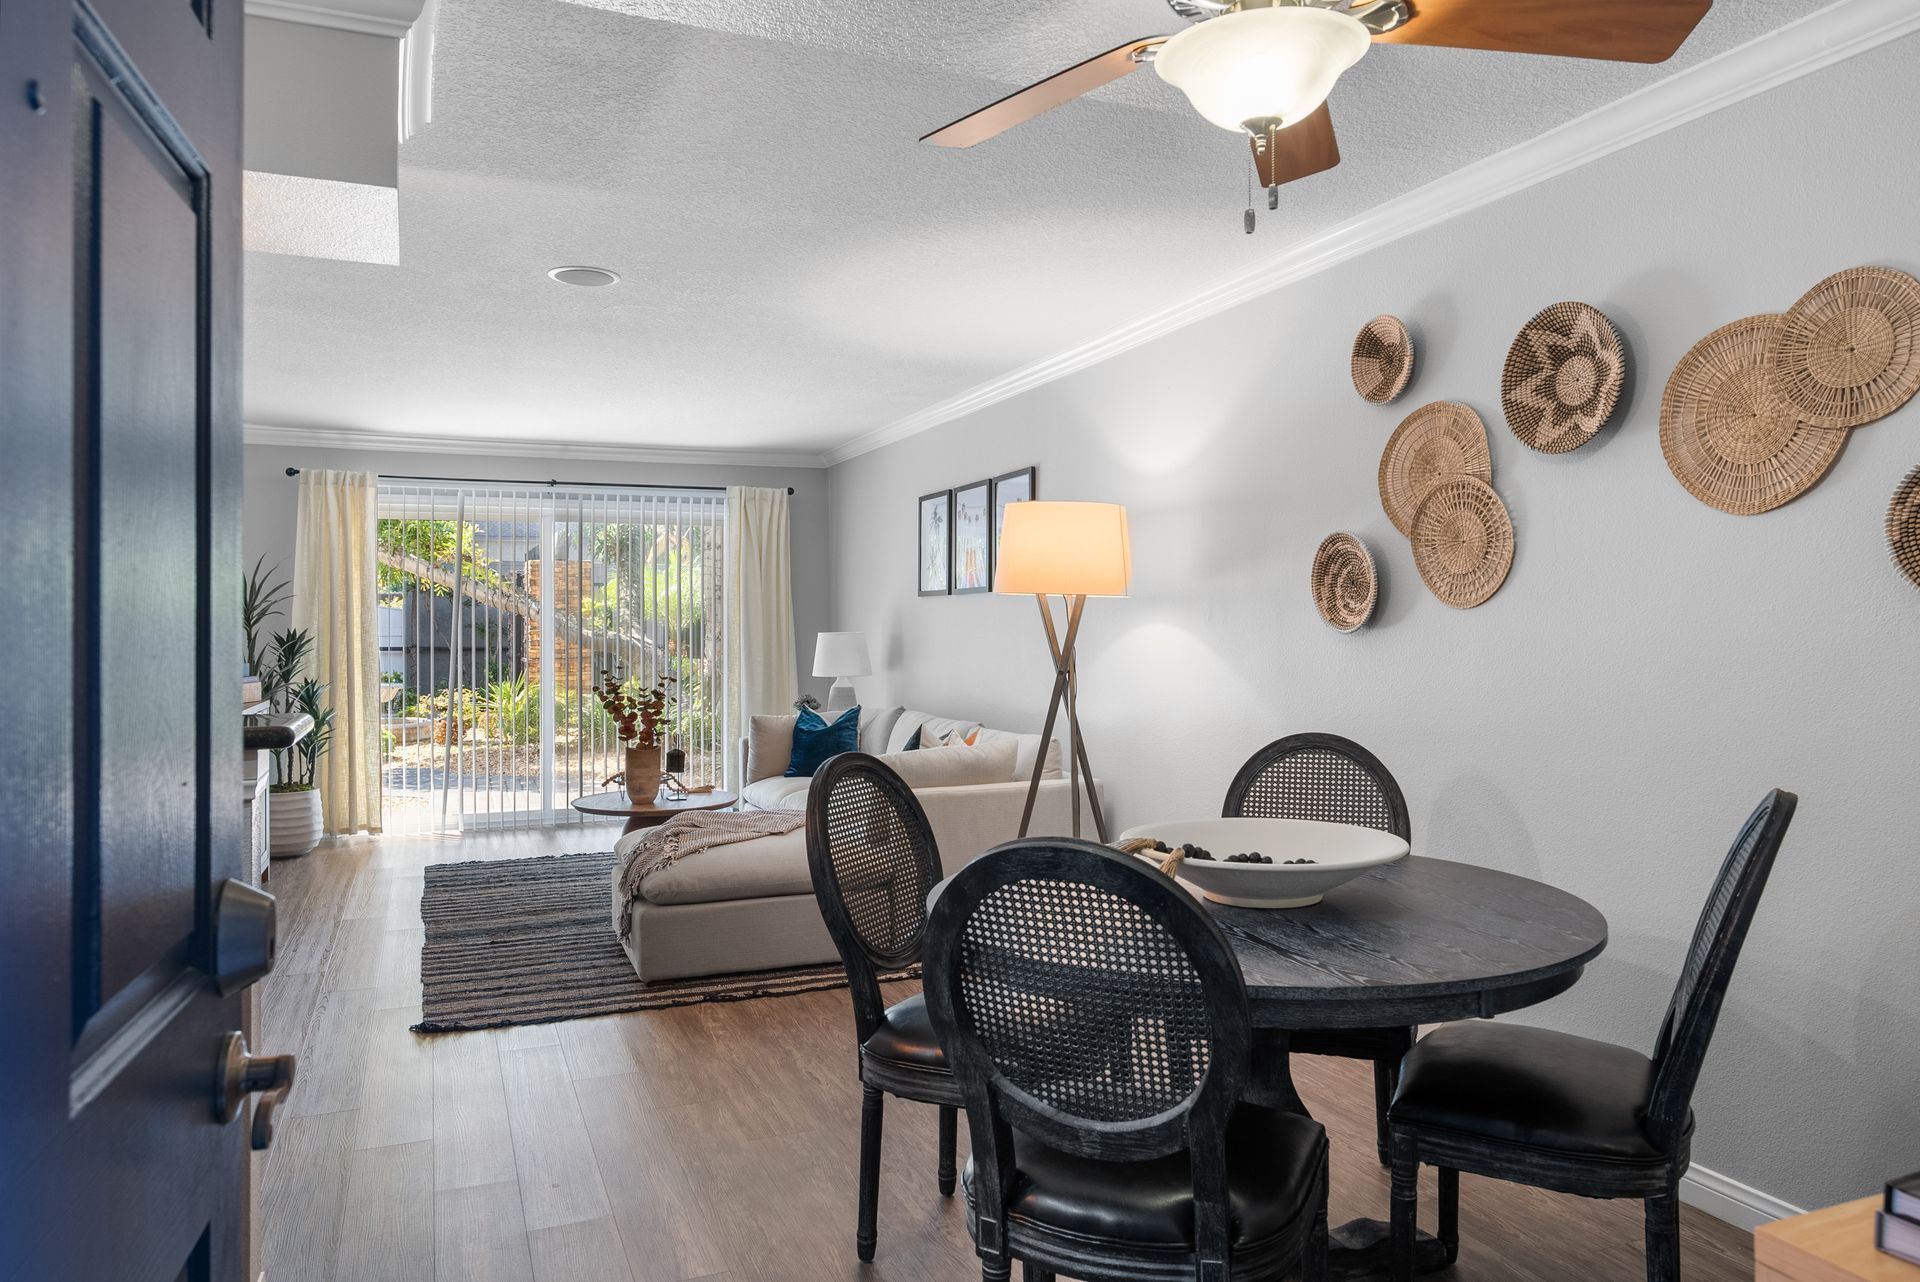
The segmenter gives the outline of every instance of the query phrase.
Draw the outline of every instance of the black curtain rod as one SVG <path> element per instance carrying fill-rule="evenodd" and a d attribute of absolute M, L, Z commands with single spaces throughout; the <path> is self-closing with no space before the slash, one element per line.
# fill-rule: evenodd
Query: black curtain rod
<path fill-rule="evenodd" d="M 382 473 L 380 478 L 393 480 L 453 484 L 469 484 L 502 487 L 521 485 L 544 485 L 548 487 L 617 488 L 648 488 L 685 491 L 724 492 L 727 487 L 706 485 L 656 485 L 652 484 L 566 481 L 551 479 L 544 482 L 530 481 L 502 481 L 496 478 L 439 477 L 391 474 Z M 285 474 L 290 477 L 299 475 L 302 469 L 290 466 L 285 469 Z M 788 486 L 785 492 L 790 496 L 796 493 L 794 487 Z"/>

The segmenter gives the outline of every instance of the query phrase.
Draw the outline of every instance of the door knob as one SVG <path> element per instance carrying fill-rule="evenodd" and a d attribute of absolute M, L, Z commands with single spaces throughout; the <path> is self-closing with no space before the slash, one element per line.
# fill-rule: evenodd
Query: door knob
<path fill-rule="evenodd" d="M 223 1123 L 230 1122 L 239 1114 L 245 1096 L 258 1093 L 261 1097 L 255 1104 L 250 1141 L 253 1150 L 265 1150 L 270 1144 L 273 1136 L 275 1111 L 285 1100 L 295 1080 L 296 1058 L 291 1055 L 256 1056 L 250 1053 L 244 1034 L 236 1030 L 225 1035 L 216 1075 L 214 1105 L 216 1117 Z"/>
<path fill-rule="evenodd" d="M 244 882 L 228 878 L 218 892 L 215 914 L 213 977 L 219 994 L 224 997 L 242 990 L 270 972 L 275 958 L 277 928 L 275 897 Z"/>

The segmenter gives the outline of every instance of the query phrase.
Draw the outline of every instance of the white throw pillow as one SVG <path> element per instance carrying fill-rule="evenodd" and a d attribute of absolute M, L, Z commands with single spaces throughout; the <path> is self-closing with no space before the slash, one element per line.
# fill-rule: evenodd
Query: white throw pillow
<path fill-rule="evenodd" d="M 1011 741 L 986 745 L 927 748 L 888 755 L 878 758 L 895 771 L 910 788 L 915 789 L 1000 783 L 1012 780 L 1016 749 Z"/>
<path fill-rule="evenodd" d="M 783 715 L 754 715 L 750 717 L 746 769 L 748 783 L 784 775 L 792 757 L 794 733 L 798 713 Z"/>

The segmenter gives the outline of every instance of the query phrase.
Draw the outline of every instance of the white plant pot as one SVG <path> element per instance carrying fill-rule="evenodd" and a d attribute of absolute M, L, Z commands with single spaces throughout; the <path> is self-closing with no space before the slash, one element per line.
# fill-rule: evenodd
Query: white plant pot
<path fill-rule="evenodd" d="M 312 790 L 269 793 L 268 804 L 269 850 L 273 859 L 295 858 L 306 855 L 314 848 L 322 834 L 321 794 L 317 788 Z"/>

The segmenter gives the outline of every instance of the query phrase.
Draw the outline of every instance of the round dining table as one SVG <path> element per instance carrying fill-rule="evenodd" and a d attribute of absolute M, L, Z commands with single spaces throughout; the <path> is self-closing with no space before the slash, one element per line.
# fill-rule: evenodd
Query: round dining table
<path fill-rule="evenodd" d="M 1541 1002 L 1568 990 L 1608 941 L 1605 917 L 1581 898 L 1530 878 L 1454 861 L 1410 856 L 1367 872 L 1329 891 L 1318 904 L 1286 909 L 1254 909 L 1201 900 L 1229 939 L 1241 967 L 1255 1031 L 1248 1096 L 1252 1102 L 1311 1115 L 1292 1082 L 1289 1034 L 1330 1029 L 1384 1029 L 1498 1015 Z M 1329 1275 L 1334 1278 L 1385 1277 L 1390 1271 L 1388 1224 L 1364 1217 L 1342 1224 L 1330 1234 Z M 1435 1271 L 1453 1262 L 1441 1241 L 1421 1231 L 1416 1240 L 1416 1271 Z M 945 885 L 942 881 L 928 897 L 930 906 Z"/>
<path fill-rule="evenodd" d="M 1425 857 L 1410 857 L 1377 868 L 1328 892 L 1318 904 L 1289 909 L 1253 909 L 1203 901 L 1235 949 L 1247 988 L 1255 1038 L 1249 1095 L 1257 1102 L 1308 1114 L 1291 1076 L 1288 1034 L 1313 1030 L 1403 1027 L 1502 1014 L 1546 1000 L 1570 988 L 1608 940 L 1605 916 L 1579 897 L 1531 879 L 1478 866 Z M 1389 1270 L 1387 1224 L 1369 1217 L 1342 1224 L 1331 1233 L 1330 1275 L 1337 1278 L 1385 1276 Z M 1424 1273 L 1452 1263 L 1440 1241 L 1422 1232 L 1416 1245 L 1416 1268 Z"/>

